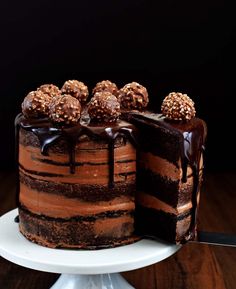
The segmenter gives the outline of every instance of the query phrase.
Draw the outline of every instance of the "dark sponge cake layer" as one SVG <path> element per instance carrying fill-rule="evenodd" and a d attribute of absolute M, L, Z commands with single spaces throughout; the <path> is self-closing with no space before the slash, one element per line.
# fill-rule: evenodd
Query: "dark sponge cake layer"
<path fill-rule="evenodd" d="M 130 233 L 133 229 L 133 212 L 111 212 L 91 218 L 76 217 L 68 219 L 54 218 L 34 214 L 23 208 L 19 208 L 20 224 L 20 230 L 22 234 L 32 241 L 44 246 L 54 248 L 62 248 L 66 246 L 68 248 L 79 248 L 88 249 L 113 247 L 124 244 L 128 244 L 141 238 L 134 236 L 130 236 Z M 100 226 L 103 226 L 100 231 L 96 228 Z M 104 230 L 104 223 L 106 228 Z"/>
<path fill-rule="evenodd" d="M 191 195 L 193 188 L 193 184 L 183 186 L 180 188 L 181 181 L 174 181 L 168 178 L 155 173 L 150 170 L 139 168 L 137 171 L 137 186 L 139 191 L 143 191 L 147 192 L 152 195 L 158 197 L 159 199 L 172 206 L 175 207 L 179 204 L 183 204 L 191 201 Z"/>
<path fill-rule="evenodd" d="M 135 215 L 136 216 L 135 221 L 135 231 L 139 234 L 143 235 L 147 237 L 157 237 L 165 240 L 170 242 L 181 243 L 184 235 L 188 232 L 190 225 L 191 212 L 189 211 L 182 214 L 176 215 L 164 212 L 164 211 L 152 209 L 153 208 L 146 208 L 137 204 Z"/>

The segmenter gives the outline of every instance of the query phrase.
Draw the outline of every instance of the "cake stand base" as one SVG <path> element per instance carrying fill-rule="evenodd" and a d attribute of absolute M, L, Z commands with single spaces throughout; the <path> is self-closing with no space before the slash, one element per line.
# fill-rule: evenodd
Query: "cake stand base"
<path fill-rule="evenodd" d="M 172 255 L 179 250 L 181 246 L 170 244 L 160 240 L 152 240 L 144 239 L 128 245 L 121 246 L 114 248 L 95 250 L 79 250 L 53 249 L 44 247 L 33 243 L 27 240 L 19 231 L 18 225 L 14 220 L 18 213 L 17 208 L 0 217 L 0 230 L 1 234 L 0 241 L 0 255 L 4 258 L 16 264 L 32 269 L 48 272 L 62 274 L 50 289 L 135 289 L 118 273 L 138 269 L 161 261 Z"/>
<path fill-rule="evenodd" d="M 118 273 L 111 273 L 113 274 L 109 274 L 87 275 L 80 275 L 62 274 L 52 287 L 49 289 L 135 289 Z"/>

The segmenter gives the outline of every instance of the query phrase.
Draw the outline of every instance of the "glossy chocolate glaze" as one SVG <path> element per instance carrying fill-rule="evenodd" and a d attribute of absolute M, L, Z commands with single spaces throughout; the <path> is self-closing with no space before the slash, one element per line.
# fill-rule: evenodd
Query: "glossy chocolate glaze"
<path fill-rule="evenodd" d="M 14 219 L 15 224 L 16 223 L 19 223 L 19 215 L 17 215 Z"/>
<path fill-rule="evenodd" d="M 48 119 L 27 119 L 20 113 L 16 118 L 15 124 L 16 128 L 16 144 L 19 144 L 19 130 L 20 128 L 34 133 L 38 138 L 40 145 L 42 155 L 48 155 L 48 148 L 61 139 L 67 142 L 68 149 L 69 163 L 70 169 L 70 173 L 74 175 L 76 166 L 75 157 L 75 150 L 76 144 L 81 136 L 85 135 L 93 139 L 106 141 L 108 145 L 109 155 L 109 187 L 114 188 L 114 154 L 115 142 L 118 136 L 130 141 L 134 145 L 136 145 L 135 130 L 134 126 L 121 120 L 111 124 L 95 124 L 91 122 L 88 116 L 84 114 L 79 124 L 72 126 L 57 127 L 51 123 Z M 17 161 L 19 148 L 16 146 Z"/>
<path fill-rule="evenodd" d="M 205 147 L 204 147 L 206 138 L 207 130 L 206 124 L 202 119 L 194 118 L 189 121 L 171 121 L 166 119 L 162 114 L 158 114 L 146 111 L 147 112 L 137 112 L 132 112 L 122 114 L 124 118 L 138 126 L 139 123 L 143 123 L 150 126 L 163 128 L 173 133 L 173 132 L 179 135 L 180 145 L 180 151 L 182 171 L 182 182 L 187 182 L 187 167 L 190 166 L 193 172 L 193 183 L 192 200 L 192 204 L 191 221 L 189 230 L 185 237 L 185 241 L 192 239 L 194 239 L 195 235 L 196 222 L 197 218 L 197 198 L 199 190 L 199 186 L 200 182 L 199 177 L 199 167 L 201 154 L 204 152 Z M 142 135 L 142 139 L 145 139 L 145 135 Z"/>

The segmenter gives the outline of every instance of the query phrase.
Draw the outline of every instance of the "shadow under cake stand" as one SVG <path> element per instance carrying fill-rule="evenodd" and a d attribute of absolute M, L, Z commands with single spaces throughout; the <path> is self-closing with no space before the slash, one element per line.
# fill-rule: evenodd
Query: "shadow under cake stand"
<path fill-rule="evenodd" d="M 18 229 L 18 225 L 14 220 L 18 213 L 17 208 L 3 215 L 0 219 L 0 255 L 4 258 L 16 264 L 29 268 L 42 271 L 62 274 L 51 288 L 52 289 L 135 289 L 118 273 L 128 271 L 144 267 L 161 261 L 172 255 L 179 250 L 182 246 L 173 245 L 160 241 L 144 239 L 132 244 L 109 249 L 93 250 L 79 250 L 51 249 L 32 243 L 22 236 Z"/>

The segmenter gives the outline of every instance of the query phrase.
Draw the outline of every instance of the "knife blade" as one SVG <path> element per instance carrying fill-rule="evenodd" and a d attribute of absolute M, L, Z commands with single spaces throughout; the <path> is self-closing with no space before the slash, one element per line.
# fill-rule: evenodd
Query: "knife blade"
<path fill-rule="evenodd" d="M 236 235 L 218 232 L 212 232 L 202 231 L 198 231 L 196 240 L 189 241 L 192 242 L 199 243 L 203 243 L 211 245 L 227 246 L 232 247 L 236 247 Z"/>

